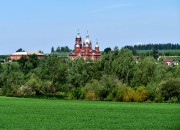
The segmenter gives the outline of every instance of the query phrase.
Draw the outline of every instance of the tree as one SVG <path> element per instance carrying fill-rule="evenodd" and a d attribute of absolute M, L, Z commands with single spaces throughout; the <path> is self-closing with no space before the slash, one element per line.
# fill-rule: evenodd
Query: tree
<path fill-rule="evenodd" d="M 158 51 L 155 49 L 153 49 L 153 55 L 154 59 L 156 59 L 157 60 L 159 56 Z"/>
<path fill-rule="evenodd" d="M 3 68 L 1 62 L 0 64 L 0 89 L 2 87 L 3 81 L 2 72 L 3 74 Z"/>
<path fill-rule="evenodd" d="M 26 52 L 21 48 L 20 48 L 15 52 Z"/>
<path fill-rule="evenodd" d="M 118 46 L 115 46 L 114 49 L 114 51 L 119 51 L 119 50 Z"/>
<path fill-rule="evenodd" d="M 54 47 L 51 48 L 51 53 L 55 52 Z"/>
<path fill-rule="evenodd" d="M 27 61 L 29 60 L 25 57 L 27 56 L 23 56 L 18 60 L 16 61 L 19 63 L 20 67 L 23 72 L 26 72 L 25 66 Z"/>
<path fill-rule="evenodd" d="M 134 55 L 138 55 L 137 51 L 134 49 L 132 51 L 133 56 Z"/>
<path fill-rule="evenodd" d="M 60 52 L 59 53 L 61 52 L 61 48 L 59 47 L 57 47 L 56 52 Z"/>
<path fill-rule="evenodd" d="M 20 67 L 18 63 L 6 63 L 8 64 L 4 64 L 3 67 L 3 72 L 1 74 L 2 78 L 1 76 L 2 84 L 1 83 L 2 87 L 2 93 L 5 95 L 16 95 L 17 90 L 23 83 L 24 85 L 25 80 L 24 79 L 24 74 L 20 71 Z"/>
<path fill-rule="evenodd" d="M 34 93 L 34 95 L 42 95 L 43 93 L 42 86 L 42 82 L 40 78 L 36 75 L 32 73 L 31 72 L 30 77 L 26 84 L 28 87 L 32 89 L 32 93 Z"/>
<path fill-rule="evenodd" d="M 83 68 L 85 63 L 84 64 L 84 60 L 82 58 L 78 58 L 74 60 L 73 61 L 69 60 L 69 64 L 68 67 L 69 65 L 68 71 L 69 69 L 68 74 L 68 82 L 74 87 L 80 87 L 84 85 L 85 85 L 85 83 L 84 78 L 88 77 L 86 76 L 87 77 L 82 77 L 87 74 L 87 71 Z"/>
<path fill-rule="evenodd" d="M 43 54 L 45 53 L 41 50 L 37 51 L 42 54 Z"/>
<path fill-rule="evenodd" d="M 61 47 L 61 52 L 70 52 L 71 51 L 68 46 L 64 46 L 66 47 Z"/>
<path fill-rule="evenodd" d="M 31 70 L 35 69 L 38 65 L 39 61 L 38 56 L 34 54 L 32 55 L 30 55 L 29 58 L 25 63 L 24 68 L 24 72 L 27 73 Z M 22 60 L 22 59 L 21 58 L 21 60 Z"/>
<path fill-rule="evenodd" d="M 40 78 L 47 81 L 47 80 L 51 82 L 51 89 L 54 90 L 64 91 L 63 88 L 67 81 L 67 64 L 60 58 L 56 55 L 52 54 L 54 55 L 50 55 L 50 56 L 45 58 L 41 60 L 39 64 L 40 64 L 34 71 Z"/>
<path fill-rule="evenodd" d="M 178 64 L 175 68 L 174 77 L 180 78 L 180 66 Z"/>
<path fill-rule="evenodd" d="M 106 53 L 106 54 L 110 52 L 111 52 L 111 48 L 109 47 L 107 48 L 105 48 L 103 52 L 103 54 Z"/>
<path fill-rule="evenodd" d="M 133 77 L 131 81 L 131 85 L 136 87 L 139 86 L 143 85 L 146 86 L 149 82 L 154 81 L 152 82 L 158 81 L 159 83 L 158 79 L 156 79 L 157 77 L 162 78 L 162 77 L 164 73 L 165 72 L 161 71 L 161 68 L 158 68 L 160 70 L 156 70 L 157 68 L 157 65 L 155 60 L 151 57 L 147 57 L 138 61 L 138 64 L 135 64 L 134 69 L 137 71 L 134 71 L 134 73 Z"/>
<path fill-rule="evenodd" d="M 161 82 L 159 87 L 158 87 L 156 91 L 157 93 L 163 101 L 167 101 L 169 100 L 175 102 L 173 101 L 178 102 L 180 101 L 180 79 L 176 78 L 177 79 L 171 78 L 169 79 Z"/>
<path fill-rule="evenodd" d="M 131 79 L 133 76 L 133 71 L 135 63 L 135 61 L 132 57 L 132 54 L 130 50 L 126 49 L 121 49 L 118 54 L 118 57 L 113 60 L 112 65 L 112 69 L 114 74 L 116 74 L 119 78 L 120 79 L 125 83 L 129 84 Z"/>

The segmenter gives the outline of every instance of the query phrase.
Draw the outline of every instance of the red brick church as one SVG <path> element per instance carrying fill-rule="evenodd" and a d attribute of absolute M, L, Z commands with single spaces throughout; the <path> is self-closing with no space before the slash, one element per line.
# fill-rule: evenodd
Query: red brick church
<path fill-rule="evenodd" d="M 69 54 L 69 58 L 73 60 L 74 59 L 78 57 L 82 57 L 85 61 L 88 57 L 89 58 L 93 60 L 100 59 L 101 55 L 99 50 L 99 46 L 97 41 L 94 49 L 93 51 L 92 46 L 92 44 L 90 38 L 89 40 L 89 35 L 87 32 L 86 37 L 86 38 L 82 44 L 82 39 L 79 32 L 78 33 L 78 34 L 75 39 L 74 52 L 73 52 Z"/>

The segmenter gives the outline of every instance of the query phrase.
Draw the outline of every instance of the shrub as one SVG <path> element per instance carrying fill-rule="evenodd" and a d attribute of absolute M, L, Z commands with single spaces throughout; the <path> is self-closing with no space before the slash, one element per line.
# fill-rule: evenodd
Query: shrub
<path fill-rule="evenodd" d="M 16 96 L 17 94 L 17 90 L 19 86 L 17 85 L 12 85 L 10 86 L 3 86 L 1 92 L 2 90 L 2 95 L 11 96 Z"/>
<path fill-rule="evenodd" d="M 148 94 L 146 88 L 143 86 L 139 86 L 136 90 L 136 97 L 135 101 L 141 102 L 147 100 Z"/>
<path fill-rule="evenodd" d="M 68 95 L 69 98 L 72 99 L 78 100 L 79 99 L 84 99 L 85 98 L 85 94 L 83 89 L 81 88 L 73 88 Z"/>
<path fill-rule="evenodd" d="M 105 100 L 107 98 L 108 92 L 109 92 L 107 87 L 102 84 L 101 83 L 100 81 L 96 80 L 92 80 L 91 82 L 86 84 L 84 89 L 86 94 L 88 94 L 90 96 L 91 94 L 91 97 L 94 92 L 94 100 Z"/>
<path fill-rule="evenodd" d="M 30 75 L 30 79 L 26 82 L 26 86 L 27 86 L 32 89 L 32 91 L 36 92 L 35 93 L 35 95 L 42 95 L 43 94 L 42 83 L 41 79 L 35 74 L 33 73 L 31 74 Z"/>
<path fill-rule="evenodd" d="M 107 100 L 121 101 L 123 101 L 123 97 L 125 93 L 127 85 L 125 84 L 121 84 L 123 83 L 120 84 L 112 90 L 112 92 L 108 95 Z"/>
<path fill-rule="evenodd" d="M 30 96 L 35 95 L 35 92 L 32 90 L 33 89 L 27 86 L 20 86 L 22 87 L 18 88 L 17 92 L 17 96 Z"/>
<path fill-rule="evenodd" d="M 98 100 L 97 93 L 95 92 L 97 88 L 95 89 L 97 83 L 98 85 L 98 81 L 96 80 L 92 81 L 94 82 L 88 83 L 86 84 L 84 88 L 85 94 L 85 100 Z"/>
<path fill-rule="evenodd" d="M 174 103 L 178 103 L 178 98 L 176 97 L 172 97 L 167 101 Z"/>
<path fill-rule="evenodd" d="M 179 103 L 180 99 L 180 79 L 169 79 L 165 81 L 162 81 L 156 91 L 158 96 L 159 96 L 159 99 L 160 97 L 162 101 L 173 101 L 174 103 L 174 100 L 178 100 Z"/>
<path fill-rule="evenodd" d="M 96 96 L 95 92 L 91 91 L 87 91 L 85 95 L 85 100 L 97 100 L 97 96 Z"/>
<path fill-rule="evenodd" d="M 136 89 L 136 90 L 130 87 L 128 87 L 124 88 L 122 92 L 124 93 L 122 93 L 123 95 L 122 100 L 128 102 L 134 102 L 132 101 L 139 102 L 146 101 L 147 99 L 148 94 L 146 88 L 143 86 L 141 86 Z"/>
<path fill-rule="evenodd" d="M 146 88 L 148 95 L 148 100 L 154 101 L 156 97 L 156 91 L 155 93 L 157 86 L 158 88 L 158 84 L 157 83 L 153 83 L 152 82 L 148 83 L 148 85 L 146 87 Z M 157 99 L 156 98 L 156 100 L 157 100 Z"/>
<path fill-rule="evenodd" d="M 123 101 L 129 102 L 134 101 L 135 101 L 136 95 L 136 93 L 134 89 L 130 87 L 127 87 L 123 96 Z"/>

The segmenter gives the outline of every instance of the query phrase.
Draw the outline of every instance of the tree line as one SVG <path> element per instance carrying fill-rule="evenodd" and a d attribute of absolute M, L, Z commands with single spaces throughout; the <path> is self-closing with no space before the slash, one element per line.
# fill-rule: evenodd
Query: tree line
<path fill-rule="evenodd" d="M 123 47 L 126 48 L 127 48 L 131 50 L 154 50 L 152 49 L 159 50 L 175 50 L 180 49 L 180 45 L 177 43 L 178 44 L 168 43 L 163 43 L 155 44 L 151 43 L 153 44 L 143 44 L 130 46 L 130 45 Z"/>
<path fill-rule="evenodd" d="M 55 49 L 53 46 L 51 49 L 51 53 L 57 52 L 61 53 L 62 52 L 71 52 L 72 51 L 68 46 L 60 47 L 59 46 Z"/>
<path fill-rule="evenodd" d="M 171 102 L 180 102 L 180 66 L 170 67 L 163 64 L 157 61 L 152 57 L 141 57 L 138 61 L 133 58 L 132 51 L 124 48 L 120 50 L 116 48 L 103 54 L 100 60 L 91 61 L 91 59 L 83 60 L 82 58 L 78 58 L 74 60 L 67 59 L 67 60 L 61 58 L 54 54 L 49 55 L 44 58 L 40 59 L 35 55 L 31 55 L 27 60 L 24 56 L 16 62 L 0 64 L 0 91 L 1 95 L 14 96 L 61 96 L 67 99 L 96 100 L 121 101 L 136 101 L 140 102 L 145 101 L 154 102 L 162 102 L 166 101 Z"/>

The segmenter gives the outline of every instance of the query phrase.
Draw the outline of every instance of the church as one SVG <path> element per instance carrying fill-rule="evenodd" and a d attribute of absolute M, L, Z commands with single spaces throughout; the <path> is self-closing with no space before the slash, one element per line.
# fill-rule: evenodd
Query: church
<path fill-rule="evenodd" d="M 88 58 L 93 60 L 100 59 L 101 55 L 99 50 L 99 46 L 97 41 L 94 49 L 93 51 L 92 47 L 92 43 L 90 39 L 89 40 L 89 35 L 87 31 L 86 38 L 83 42 L 82 44 L 82 39 L 79 32 L 78 33 L 75 39 L 74 52 L 73 52 L 69 54 L 69 58 L 73 60 L 74 59 L 80 57 L 82 57 L 85 61 Z"/>

